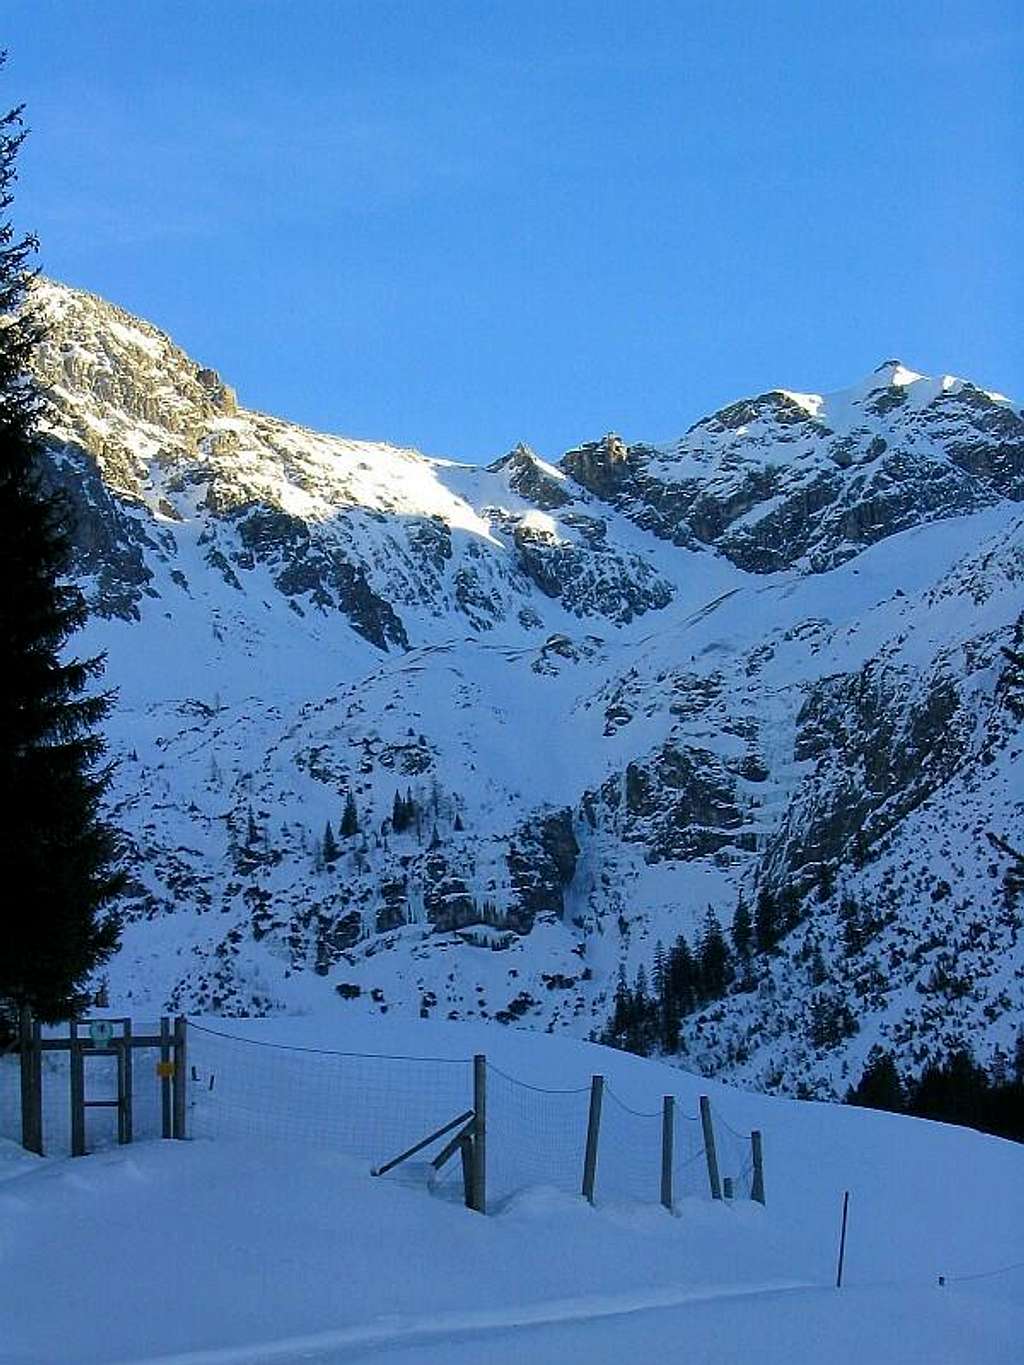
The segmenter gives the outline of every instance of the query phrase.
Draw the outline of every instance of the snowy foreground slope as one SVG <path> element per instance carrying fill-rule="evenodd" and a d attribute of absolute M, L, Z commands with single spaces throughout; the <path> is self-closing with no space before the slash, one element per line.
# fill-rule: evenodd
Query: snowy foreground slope
<path fill-rule="evenodd" d="M 404 1167 L 378 1181 L 343 1151 L 249 1139 L 143 1143 L 77 1160 L 38 1160 L 0 1143 L 0 1245 L 0 1363 L 102 1365 L 117 1361 L 220 1365 L 276 1361 L 519 1362 L 547 1365 L 577 1360 L 609 1365 L 634 1358 L 890 1365 L 1017 1365 L 1024 1333 L 1024 1154 L 1019 1146 L 963 1130 L 861 1110 L 746 1094 L 660 1065 L 573 1041 L 484 1025 L 357 1023 L 267 1020 L 231 1024 L 238 1035 L 308 1046 L 374 1047 L 416 1056 L 462 1058 L 482 1049 L 501 1069 L 545 1087 L 574 1086 L 599 1070 L 626 1103 L 649 1110 L 670 1089 L 684 1106 L 708 1091 L 718 1114 L 738 1128 L 760 1125 L 765 1134 L 767 1205 L 684 1198 L 675 1218 L 652 1203 L 586 1201 L 541 1187 L 521 1189 L 485 1219 L 424 1188 L 422 1168 Z M 833 1288 L 842 1190 L 852 1191 L 844 1289 Z"/>
<path fill-rule="evenodd" d="M 119 702 L 109 728 L 117 768 L 110 813 L 125 832 L 129 875 L 123 946 L 103 985 L 117 1008 L 251 1014 L 335 1009 L 340 1026 L 358 1016 L 512 1020 L 585 1037 L 607 1021 L 620 965 L 651 974 L 658 945 L 702 934 L 709 906 L 727 929 L 739 899 L 771 894 L 792 926 L 776 950 L 736 964 L 736 987 L 682 1025 L 689 1065 L 763 1089 L 840 1095 L 878 1041 L 911 1070 L 967 1041 L 985 1063 L 1011 1048 L 1024 1001 L 1021 907 L 1003 889 L 1008 857 L 988 836 L 1022 844 L 1021 717 L 1010 707 L 1005 648 L 1024 616 L 1024 419 L 1014 403 L 960 378 L 926 378 L 893 361 L 838 395 L 773 392 L 733 404 L 658 447 L 607 436 L 546 462 L 524 445 L 481 468 L 308 430 L 243 407 L 217 373 L 194 362 L 157 329 L 86 293 L 42 283 L 37 296 L 52 325 L 37 368 L 51 400 L 46 473 L 76 509 L 75 568 L 94 612 L 79 649 L 104 649 Z"/>

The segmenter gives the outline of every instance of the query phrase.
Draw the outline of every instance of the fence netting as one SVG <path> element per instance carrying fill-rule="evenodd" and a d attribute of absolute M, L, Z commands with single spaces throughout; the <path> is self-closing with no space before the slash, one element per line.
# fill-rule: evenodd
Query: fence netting
<path fill-rule="evenodd" d="M 262 1137 L 326 1146 L 377 1166 L 388 1161 L 472 1107 L 472 1064 L 469 1060 L 365 1055 L 264 1043 L 189 1024 L 188 1037 L 190 1134 L 205 1137 Z"/>
<path fill-rule="evenodd" d="M 660 1199 L 662 1160 L 662 1111 L 642 1111 L 626 1105 L 606 1083 L 603 1100 L 595 1188 L 595 1196 L 599 1201 L 621 1199 L 656 1202 Z"/>
<path fill-rule="evenodd" d="M 190 1022 L 187 1034 L 188 1135 L 198 1137 L 252 1137 L 322 1146 L 379 1167 L 471 1112 L 475 1101 L 473 1059 L 363 1054 L 266 1042 Z M 546 1186 L 578 1197 L 583 1191 L 592 1086 L 557 1089 L 538 1087 L 489 1063 L 486 1068 L 486 1176 L 488 1208 L 497 1209 L 518 1191 Z M 665 1157 L 665 1111 L 633 1107 L 606 1082 L 603 1087 L 593 1191 L 596 1203 L 625 1200 L 655 1203 L 662 1199 Z M 671 1201 L 712 1197 L 702 1121 L 678 1098 L 672 1106 Z M 60 1157 L 70 1151 L 70 1054 L 50 1050 L 42 1052 L 44 1152 Z M 757 1194 L 751 1136 L 732 1127 L 715 1105 L 712 1120 L 722 1193 L 727 1198 L 749 1200 Z M 162 1133 L 162 1100 L 157 1048 L 133 1049 L 133 1137 L 156 1138 Z M 0 1137 L 21 1141 L 19 1057 L 0 1056 Z M 117 1058 L 85 1053 L 85 1092 L 88 1099 L 114 1099 L 117 1094 Z M 92 1107 L 86 1111 L 86 1145 L 90 1152 L 117 1142 L 117 1110 Z M 460 1198 L 463 1168 L 456 1149 L 452 1158 L 431 1180 L 433 1187 Z M 411 1165 L 398 1168 L 404 1176 L 424 1168 L 454 1136 L 450 1129 L 416 1154 Z M 158 1035 L 160 1024 L 136 1022 L 134 1035 Z"/>
<path fill-rule="evenodd" d="M 728 1124 L 719 1111 L 717 1106 L 713 1106 L 712 1110 L 719 1169 L 724 1192 L 736 1199 L 751 1199 L 753 1195 L 754 1167 L 751 1134 L 740 1132 Z"/>
<path fill-rule="evenodd" d="M 702 1129 L 699 1118 L 685 1113 L 677 1102 L 674 1111 L 673 1165 L 673 1194 L 675 1200 L 686 1198 L 709 1198 L 711 1192 Z"/>
<path fill-rule="evenodd" d="M 489 1204 L 499 1203 L 518 1190 L 532 1186 L 547 1186 L 572 1194 L 580 1194 L 586 1142 L 590 1086 L 564 1090 L 543 1089 L 515 1079 L 490 1064 L 487 1069 L 487 1172 Z"/>
<path fill-rule="evenodd" d="M 0 1138 L 20 1143 L 22 1134 L 21 1124 L 20 1057 L 14 1052 L 0 1055 Z"/>

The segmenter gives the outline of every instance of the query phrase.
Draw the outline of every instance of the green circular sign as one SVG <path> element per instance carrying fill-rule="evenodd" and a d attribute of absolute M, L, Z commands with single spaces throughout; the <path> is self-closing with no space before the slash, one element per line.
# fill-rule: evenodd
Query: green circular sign
<path fill-rule="evenodd" d="M 103 1020 L 89 1022 L 89 1034 L 92 1045 L 96 1048 L 104 1049 L 111 1047 L 113 1041 L 114 1027 L 111 1022 Z"/>

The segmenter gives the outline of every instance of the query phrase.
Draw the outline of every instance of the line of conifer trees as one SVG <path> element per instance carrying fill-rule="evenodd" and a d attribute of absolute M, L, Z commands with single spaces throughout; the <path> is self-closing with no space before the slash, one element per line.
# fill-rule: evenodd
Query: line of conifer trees
<path fill-rule="evenodd" d="M 1024 1141 L 1024 1028 L 1018 1032 L 1013 1058 L 998 1048 L 988 1071 L 978 1064 L 967 1047 L 957 1048 L 943 1060 L 929 1063 L 918 1078 L 900 1073 L 891 1053 L 877 1046 L 870 1051 L 861 1079 L 846 1092 L 846 1103 L 958 1124 L 1019 1141 Z"/>

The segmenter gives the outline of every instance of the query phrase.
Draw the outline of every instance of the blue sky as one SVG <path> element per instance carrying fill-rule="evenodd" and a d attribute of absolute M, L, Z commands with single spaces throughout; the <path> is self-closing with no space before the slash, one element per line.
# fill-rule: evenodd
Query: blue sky
<path fill-rule="evenodd" d="M 25 101 L 32 134 L 22 153 L 15 222 L 39 234 L 43 269 L 148 317 L 236 386 L 243 402 L 323 429 L 417 445 L 426 452 L 487 461 L 523 438 L 549 457 L 613 428 L 631 440 L 672 438 L 717 404 L 774 386 L 820 391 L 846 386 L 892 355 L 926 372 L 953 371 L 1024 399 L 1024 7 L 1016 0 L 880 4 L 870 0 L 622 0 L 403 0 L 5 0 L 0 41 L 10 52 L 0 91 L 6 105 Z"/>

